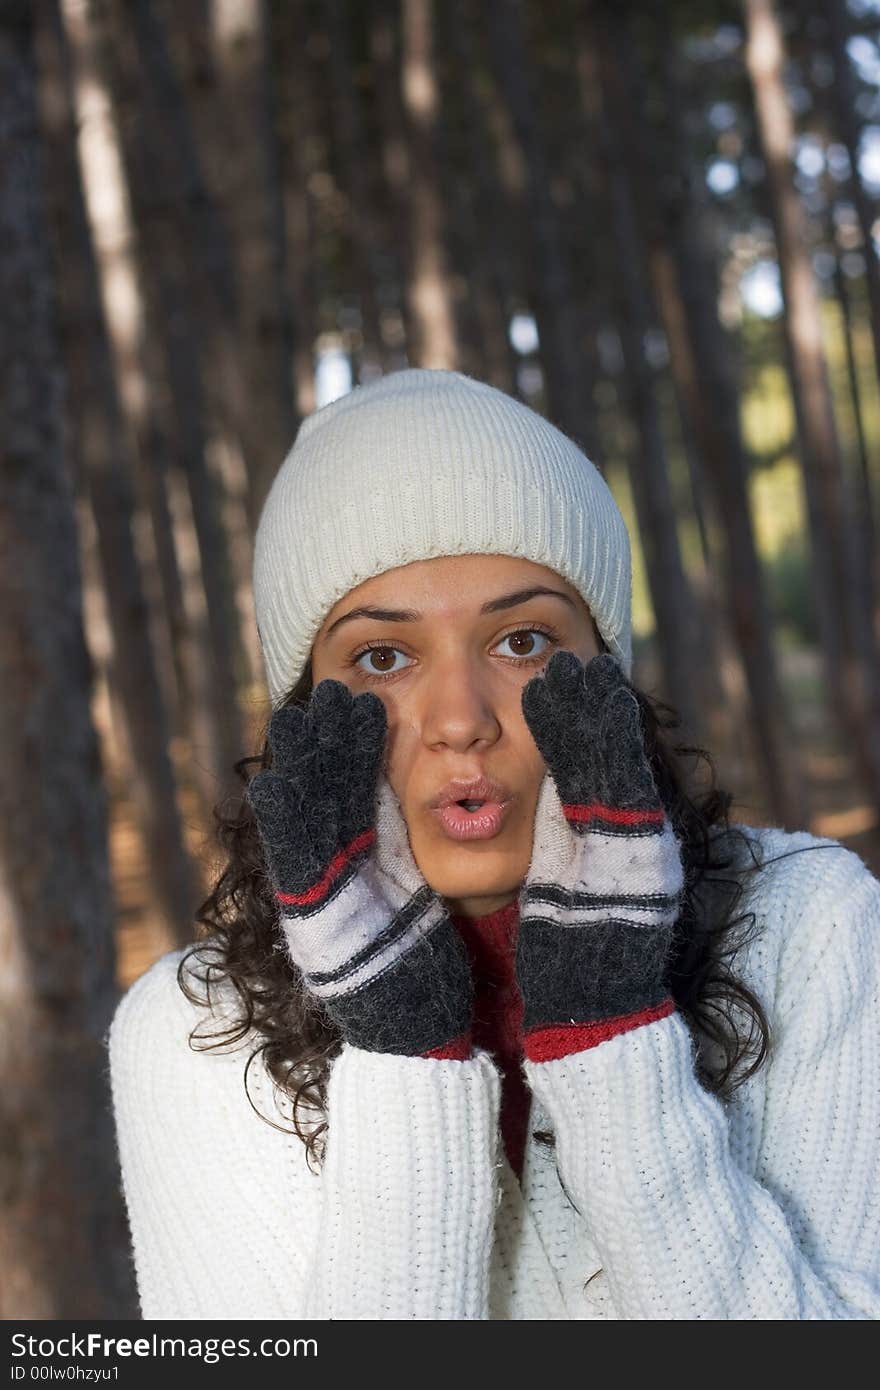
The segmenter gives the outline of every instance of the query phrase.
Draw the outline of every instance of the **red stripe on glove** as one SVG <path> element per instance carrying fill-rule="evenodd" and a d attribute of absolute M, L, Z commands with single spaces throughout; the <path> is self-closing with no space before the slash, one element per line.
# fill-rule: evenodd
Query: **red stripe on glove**
<path fill-rule="evenodd" d="M 562 804 L 562 810 L 567 819 L 584 822 L 596 819 L 603 819 L 615 824 L 633 825 L 643 823 L 661 823 L 666 814 L 665 808 L 649 809 L 628 809 L 611 807 L 598 802 L 587 804 L 574 803 Z"/>
<path fill-rule="evenodd" d="M 615 1036 L 659 1020 L 675 1011 L 677 1006 L 671 996 L 659 1004 L 644 1009 L 634 1013 L 586 1023 L 553 1026 L 534 1030 L 523 1037 L 523 1052 L 529 1060 L 537 1062 L 552 1060 L 594 1047 Z"/>
<path fill-rule="evenodd" d="M 471 1057 L 472 1043 L 470 1031 L 456 1039 L 420 1055 L 427 1058 L 442 1060 L 446 1059 L 453 1060 L 467 1060 Z"/>
<path fill-rule="evenodd" d="M 331 884 L 354 855 L 370 845 L 376 838 L 376 828 L 368 828 L 335 855 L 320 881 L 303 894 L 292 894 L 279 891 L 275 895 L 278 902 L 286 904 L 303 905 L 314 903 L 325 896 Z"/>

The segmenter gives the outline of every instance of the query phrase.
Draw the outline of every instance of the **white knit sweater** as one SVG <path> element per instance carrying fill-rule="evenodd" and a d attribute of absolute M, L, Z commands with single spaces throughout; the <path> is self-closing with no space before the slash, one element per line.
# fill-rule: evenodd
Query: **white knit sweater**
<path fill-rule="evenodd" d="M 560 1060 L 524 1065 L 533 1100 L 530 1128 L 554 1128 L 556 1152 L 530 1139 L 520 1186 L 498 1140 L 499 1073 L 486 1051 L 465 1062 L 380 1055 L 346 1047 L 333 1064 L 329 1085 L 327 1155 L 320 1174 L 309 1171 L 302 1141 L 263 1122 L 246 1098 L 242 1071 L 254 1044 L 232 1051 L 193 1052 L 186 1039 L 203 1014 L 186 1000 L 176 982 L 181 950 L 164 955 L 124 995 L 107 1034 L 120 1160 L 142 1313 L 145 1319 L 875 1319 L 880 1308 L 880 884 L 856 853 L 807 833 L 752 829 L 767 859 L 786 856 L 752 876 L 737 910 L 756 912 L 758 935 L 737 957 L 735 972 L 755 990 L 769 1017 L 775 1042 L 771 1059 L 723 1105 L 696 1081 L 690 1035 L 677 1013 Z M 289 1102 L 277 1104 L 260 1058 L 250 1068 L 249 1085 L 257 1106 L 288 1130 Z"/>

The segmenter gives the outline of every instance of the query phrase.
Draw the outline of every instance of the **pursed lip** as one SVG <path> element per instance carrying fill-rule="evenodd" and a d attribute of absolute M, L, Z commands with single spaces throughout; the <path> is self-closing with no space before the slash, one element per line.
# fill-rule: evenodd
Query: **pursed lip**
<path fill-rule="evenodd" d="M 508 788 L 499 782 L 484 775 L 473 778 L 453 779 L 444 786 L 428 804 L 430 809 L 438 809 L 461 800 L 473 800 L 503 804 L 509 801 L 512 795 Z"/>

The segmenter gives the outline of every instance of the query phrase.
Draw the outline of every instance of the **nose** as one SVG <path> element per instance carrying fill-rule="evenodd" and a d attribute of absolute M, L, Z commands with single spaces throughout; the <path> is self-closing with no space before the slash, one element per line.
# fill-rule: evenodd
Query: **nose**
<path fill-rule="evenodd" d="M 452 748 L 465 749 L 477 741 L 493 742 L 500 733 L 500 692 L 494 688 L 491 674 L 476 669 L 475 663 L 463 657 L 447 661 L 426 690 L 422 724 L 423 739 L 430 743 L 443 743 Z"/>

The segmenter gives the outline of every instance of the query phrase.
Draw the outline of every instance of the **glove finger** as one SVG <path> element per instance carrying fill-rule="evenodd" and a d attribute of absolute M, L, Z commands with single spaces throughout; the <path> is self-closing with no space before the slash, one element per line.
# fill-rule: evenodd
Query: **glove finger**
<path fill-rule="evenodd" d="M 568 651 L 554 652 L 546 671 L 545 696 L 552 710 L 551 722 L 558 730 L 556 737 L 566 761 L 583 763 L 585 756 L 589 762 L 589 749 L 595 738 L 595 712 L 602 706 L 608 676 L 599 669 L 597 681 L 592 680 L 591 675 L 596 659 L 585 665 L 575 653 Z"/>
<path fill-rule="evenodd" d="M 628 688 L 629 683 L 623 670 L 616 658 L 609 653 L 600 653 L 585 664 L 583 675 L 583 684 L 586 696 L 586 706 L 591 711 L 596 711 L 604 707 L 609 699 L 620 689 Z"/>
<path fill-rule="evenodd" d="M 563 649 L 554 653 L 544 671 L 545 686 L 548 697 L 558 711 L 560 722 L 567 727 L 583 722 L 585 678 L 585 667 L 575 652 Z"/>
<path fill-rule="evenodd" d="M 585 714 L 581 664 L 573 653 L 555 653 L 552 662 L 560 655 L 573 657 L 572 662 L 556 662 L 551 679 L 536 677 L 525 686 L 521 699 L 524 716 L 537 746 L 557 784 L 563 801 L 581 800 L 593 782 L 593 765 L 595 738 Z"/>
<path fill-rule="evenodd" d="M 351 717 L 352 693 L 342 681 L 327 679 L 322 681 L 313 689 L 308 708 L 307 721 L 312 738 L 324 761 L 323 755 L 327 753 L 329 762 L 333 767 L 339 749 L 346 745 Z"/>
<path fill-rule="evenodd" d="M 272 766 L 279 773 L 293 772 L 308 740 L 305 731 L 306 717 L 306 709 L 299 705 L 281 706 L 275 710 L 270 721 L 267 737 L 272 753 Z"/>
<path fill-rule="evenodd" d="M 647 766 L 641 730 L 641 714 L 635 692 L 616 658 L 608 653 L 600 653 L 583 666 L 578 697 L 579 708 L 578 729 L 585 748 L 578 759 L 584 775 L 579 779 L 577 791 L 582 798 L 595 796 L 607 804 L 630 804 L 619 799 L 630 793 L 641 799 L 653 783 L 649 772 L 646 782 L 645 773 Z M 569 756 L 578 757 L 573 747 Z"/>
<path fill-rule="evenodd" d="M 557 751 L 563 743 L 563 722 L 552 686 L 548 685 L 545 676 L 539 674 L 526 683 L 521 693 L 521 706 L 525 720 L 534 740 L 549 766 L 557 760 Z"/>
<path fill-rule="evenodd" d="M 381 699 L 371 692 L 366 692 L 354 699 L 349 735 L 351 755 L 348 771 L 345 806 L 346 833 L 352 838 L 374 822 L 376 783 L 383 761 L 388 725 L 386 709 Z"/>
<path fill-rule="evenodd" d="M 349 843 L 356 829 L 362 829 L 368 823 L 353 797 L 353 782 L 358 779 L 361 749 L 353 734 L 355 701 L 351 691 L 343 682 L 329 679 L 320 682 L 315 688 L 310 701 L 308 721 L 314 753 L 314 773 L 312 779 L 316 794 L 325 805 L 332 805 L 332 820 L 337 832 L 337 848 Z"/>
<path fill-rule="evenodd" d="M 659 794 L 646 750 L 640 706 L 634 691 L 627 687 L 623 687 L 614 692 L 604 710 L 599 747 L 602 751 L 602 763 L 605 792 L 610 804 L 626 807 L 660 803 Z"/>
<path fill-rule="evenodd" d="M 337 832 L 333 806 L 322 798 L 309 795 L 302 786 L 270 770 L 263 770 L 256 775 L 248 786 L 246 794 L 253 811 L 269 867 L 277 887 L 283 891 L 309 884 L 318 870 L 328 865 L 336 850 Z"/>
<path fill-rule="evenodd" d="M 561 648 L 553 653 L 543 671 L 544 680 L 560 696 L 564 697 L 567 688 L 581 683 L 583 678 L 584 664 L 575 652 L 567 648 Z"/>
<path fill-rule="evenodd" d="M 275 726 L 272 770 L 288 782 L 298 805 L 302 805 L 310 819 L 313 813 L 311 809 L 328 789 L 326 770 L 321 766 L 322 756 L 309 721 L 309 707 L 298 709 L 299 719 L 278 720 Z M 331 820 L 336 825 L 335 815 Z"/>
<path fill-rule="evenodd" d="M 265 846 L 270 849 L 283 840 L 289 812 L 290 795 L 288 782 L 276 772 L 266 769 L 257 773 L 246 788 L 246 797 L 253 811 Z"/>
<path fill-rule="evenodd" d="M 348 685 L 343 681 L 326 677 L 313 687 L 309 707 L 314 717 L 322 722 L 332 721 L 335 711 L 350 711 L 354 697 Z"/>
<path fill-rule="evenodd" d="M 280 765 L 277 770 L 289 780 L 294 817 L 302 819 L 302 833 L 316 854 L 320 845 L 328 847 L 328 862 L 335 852 L 372 823 L 377 768 L 382 760 L 387 721 L 384 703 L 370 691 L 356 698 L 343 682 L 328 679 L 316 685 L 306 708 L 278 710 L 270 730 Z"/>
<path fill-rule="evenodd" d="M 376 695 L 371 692 L 365 692 L 354 699 L 351 715 L 351 736 L 359 754 L 359 762 L 365 759 L 372 774 L 377 774 L 383 754 L 388 725 L 387 712 L 383 701 Z M 375 778 L 371 790 L 375 788 Z"/>

